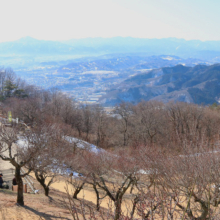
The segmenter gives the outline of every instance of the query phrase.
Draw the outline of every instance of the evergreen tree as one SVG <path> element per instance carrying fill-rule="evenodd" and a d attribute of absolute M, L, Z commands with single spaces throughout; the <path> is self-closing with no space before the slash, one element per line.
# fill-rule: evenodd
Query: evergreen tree
<path fill-rule="evenodd" d="M 13 81 L 9 79 L 5 81 L 5 84 L 3 88 L 4 94 L 6 99 L 7 98 L 12 97 L 14 92 L 15 92 L 18 87 L 14 84 L 16 83 L 11 82 Z"/>

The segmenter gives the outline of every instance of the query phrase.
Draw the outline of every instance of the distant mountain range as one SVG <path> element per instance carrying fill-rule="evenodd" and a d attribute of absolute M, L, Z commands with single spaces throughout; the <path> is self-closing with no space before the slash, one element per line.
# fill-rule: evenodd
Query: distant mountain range
<path fill-rule="evenodd" d="M 189 67 L 181 65 L 179 65 L 172 67 L 167 67 L 156 69 L 142 73 L 132 77 L 113 87 L 107 94 L 100 98 L 100 102 L 105 105 L 114 105 L 123 101 L 127 101 L 137 103 L 143 100 L 157 100 L 165 102 L 172 101 L 170 100 L 177 101 L 191 102 L 199 104 L 212 104 L 216 102 L 220 101 L 220 64 L 210 65 L 212 66 L 201 65 L 197 65 L 193 67 Z"/>
<path fill-rule="evenodd" d="M 33 56 L 64 55 L 68 55 L 73 54 L 71 55 L 80 54 L 92 54 L 97 53 L 95 49 L 91 48 L 87 48 L 83 46 L 72 46 L 56 41 L 52 41 L 38 40 L 30 37 L 26 37 L 12 42 L 6 42 L 0 43 L 0 54 L 3 55 L 26 55 Z"/>
<path fill-rule="evenodd" d="M 30 37 L 26 37 L 16 41 L 10 42 L 6 42 L 0 43 L 0 55 L 21 55 L 42 56 L 51 55 L 49 56 L 58 55 L 100 55 L 116 53 L 144 53 L 149 56 L 166 54 L 167 55 L 179 56 L 183 58 L 187 58 L 212 59 L 216 59 L 220 60 L 220 41 L 210 41 L 188 40 L 172 38 L 158 39 L 147 39 L 127 37 L 99 38 L 74 39 L 66 41 L 52 41 L 38 40 Z"/>
<path fill-rule="evenodd" d="M 135 38 L 129 37 L 115 37 L 111 38 L 96 38 L 74 39 L 66 41 L 62 41 L 62 43 L 73 46 L 82 46 L 90 48 L 95 48 L 99 52 L 104 54 L 119 53 L 144 53 L 149 56 L 166 54 L 167 55 L 179 56 L 183 58 L 193 58 L 206 59 L 204 60 L 211 59 L 220 58 L 220 41 L 205 41 L 205 42 L 197 40 L 188 40 L 174 38 L 154 39 Z"/>

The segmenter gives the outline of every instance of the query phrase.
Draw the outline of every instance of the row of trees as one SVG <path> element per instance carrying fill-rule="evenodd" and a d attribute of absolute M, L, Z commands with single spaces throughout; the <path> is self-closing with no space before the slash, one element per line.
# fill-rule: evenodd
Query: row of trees
<path fill-rule="evenodd" d="M 218 133 L 220 124 L 219 111 L 210 107 L 200 106 L 194 104 L 178 103 L 171 103 L 165 104 L 153 101 L 147 102 L 142 102 L 137 105 L 133 105 L 130 103 L 123 103 L 115 107 L 111 114 L 107 114 L 103 107 L 97 105 L 93 106 L 84 105 L 77 103 L 58 91 L 46 91 L 36 90 L 29 95 L 29 97 L 23 98 L 9 98 L 4 102 L 3 111 L 6 113 L 11 110 L 14 118 L 18 118 L 32 127 L 46 123 L 59 123 L 74 136 L 106 149 L 112 149 L 116 147 L 127 147 L 137 145 L 147 145 L 165 148 L 179 152 L 184 146 L 198 143 L 198 139 L 202 142 L 204 138 L 208 138 L 210 147 L 215 143 L 215 139 L 218 138 Z"/>

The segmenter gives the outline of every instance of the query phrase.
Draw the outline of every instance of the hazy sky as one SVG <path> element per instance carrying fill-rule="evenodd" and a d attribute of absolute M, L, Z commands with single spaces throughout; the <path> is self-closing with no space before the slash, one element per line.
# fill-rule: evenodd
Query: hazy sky
<path fill-rule="evenodd" d="M 65 40 L 73 38 L 126 36 L 146 38 L 160 38 L 173 37 L 189 39 L 212 40 L 220 40 L 220 0 L 2 0 L 0 3 L 1 12 L 0 13 L 0 25 L 1 29 L 0 36 L 0 42 L 15 40 L 26 36 L 30 36 L 38 39 L 51 40 Z"/>

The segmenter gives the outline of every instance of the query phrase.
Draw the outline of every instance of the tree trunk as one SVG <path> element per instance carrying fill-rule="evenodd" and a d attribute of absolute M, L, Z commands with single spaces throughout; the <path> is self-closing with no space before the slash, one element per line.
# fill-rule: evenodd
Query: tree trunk
<path fill-rule="evenodd" d="M 115 201 L 115 215 L 114 220 L 118 220 L 120 218 L 121 214 L 121 210 L 122 198 L 117 198 L 119 199 Z"/>
<path fill-rule="evenodd" d="M 77 127 L 78 135 L 80 138 L 81 136 L 81 129 Z"/>
<path fill-rule="evenodd" d="M 45 181 L 46 177 L 45 179 L 44 176 L 40 174 L 39 175 L 37 171 L 35 171 L 35 176 L 37 180 L 41 185 L 44 189 L 45 193 L 45 196 L 49 196 L 49 184 L 47 185 L 46 186 Z"/>
<path fill-rule="evenodd" d="M 74 193 L 73 198 L 76 199 L 77 199 L 77 196 L 83 187 L 85 183 L 81 183 L 83 184 L 79 187 L 77 187 Z"/>
<path fill-rule="evenodd" d="M 45 196 L 49 196 L 49 187 L 46 187 L 44 188 L 45 192 Z"/>
<path fill-rule="evenodd" d="M 126 146 L 126 130 L 124 133 L 124 141 L 123 145 Z"/>
<path fill-rule="evenodd" d="M 99 199 L 100 201 L 99 193 L 97 189 L 95 184 L 93 184 L 93 188 L 96 194 L 96 208 L 98 212 L 100 208 L 100 204 Z"/>
<path fill-rule="evenodd" d="M 17 203 L 22 206 L 24 206 L 23 193 L 23 183 L 20 171 L 21 171 L 21 167 L 19 166 L 17 167 L 16 168 L 16 172 L 15 174 L 18 187 L 17 196 Z"/>
<path fill-rule="evenodd" d="M 131 218 L 132 220 L 135 212 L 136 208 L 136 207 L 139 201 L 139 197 L 137 196 L 136 196 L 133 203 L 131 214 Z"/>

